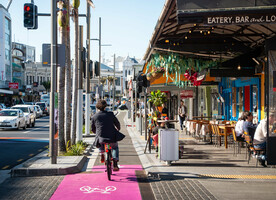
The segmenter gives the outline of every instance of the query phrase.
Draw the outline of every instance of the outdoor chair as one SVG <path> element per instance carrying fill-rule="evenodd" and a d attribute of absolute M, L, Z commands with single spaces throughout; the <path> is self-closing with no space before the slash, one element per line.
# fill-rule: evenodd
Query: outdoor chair
<path fill-rule="evenodd" d="M 245 132 L 245 133 L 244 137 L 247 144 L 248 156 L 248 165 L 251 157 L 252 152 L 255 155 L 257 155 L 257 157 L 258 158 L 261 152 L 265 151 L 265 149 L 257 148 L 255 148 L 250 135 L 249 134 Z M 258 164 L 258 159 L 257 159 L 256 160 L 256 168 Z"/>
<path fill-rule="evenodd" d="M 241 153 L 241 144 L 245 141 L 238 141 L 237 138 L 236 133 L 234 128 L 233 127 L 232 132 L 234 147 L 234 155 L 238 155 L 236 154 Z M 246 154 L 247 156 L 247 153 Z"/>

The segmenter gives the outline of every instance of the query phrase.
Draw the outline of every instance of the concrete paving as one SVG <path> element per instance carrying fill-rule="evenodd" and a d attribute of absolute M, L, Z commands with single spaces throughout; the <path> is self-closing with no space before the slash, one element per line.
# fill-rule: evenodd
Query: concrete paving
<path fill-rule="evenodd" d="M 246 148 L 242 148 L 241 154 L 233 156 L 233 146 L 227 149 L 223 146 L 219 147 L 197 140 L 184 132 L 180 132 L 180 144 L 184 145 L 184 153 L 180 161 L 172 162 L 169 167 L 166 162 L 158 160 L 155 151 L 144 153 L 146 142 L 143 135 L 138 132 L 135 127 L 131 127 L 130 119 L 125 118 L 132 141 L 144 168 L 146 170 L 156 199 L 244 199 L 275 199 L 276 193 L 276 168 L 273 166 L 265 168 L 261 166 L 256 167 L 256 158 L 252 159 L 248 165 L 245 155 Z"/>

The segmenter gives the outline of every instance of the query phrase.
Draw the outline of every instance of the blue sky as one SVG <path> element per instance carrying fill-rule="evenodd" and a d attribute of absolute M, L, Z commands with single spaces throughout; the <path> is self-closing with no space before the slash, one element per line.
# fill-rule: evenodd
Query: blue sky
<path fill-rule="evenodd" d="M 165 2 L 165 0 L 93 0 L 96 9 L 91 9 L 91 38 L 98 38 L 98 26 L 99 17 L 101 17 L 102 23 L 102 44 L 110 44 L 113 46 L 102 47 L 102 55 L 105 55 L 105 59 L 113 59 L 111 57 L 114 53 L 118 56 L 129 56 L 138 58 L 142 58 L 145 52 L 152 34 Z M 37 56 L 36 57 L 38 62 L 40 59 L 41 49 L 43 43 L 50 43 L 51 37 L 50 17 L 38 17 L 38 30 L 28 30 L 23 27 L 23 7 L 24 3 L 30 3 L 32 0 L 13 0 L 9 10 L 12 20 L 12 41 L 23 43 L 36 47 Z M 34 2 L 38 7 L 38 13 L 50 13 L 51 0 L 34 0 Z M 91 41 L 91 58 L 94 60 L 98 60 L 98 41 Z M 81 4 L 79 9 L 82 14 L 86 14 L 86 0 L 81 0 Z M 72 20 L 70 20 L 71 30 L 71 44 L 73 48 L 74 36 L 74 25 Z M 84 18 L 80 18 L 80 25 L 84 25 L 84 38 L 86 38 L 86 23 Z M 0 0 L 0 3 L 6 7 L 8 0 Z"/>

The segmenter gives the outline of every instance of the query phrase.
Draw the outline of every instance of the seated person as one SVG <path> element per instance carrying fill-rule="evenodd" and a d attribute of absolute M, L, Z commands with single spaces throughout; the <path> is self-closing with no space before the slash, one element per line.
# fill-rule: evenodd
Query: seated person
<path fill-rule="evenodd" d="M 248 111 L 245 111 L 244 114 L 244 116 L 246 120 L 243 124 L 243 128 L 244 132 L 246 132 L 250 135 L 252 140 L 253 140 L 256 128 L 257 128 L 257 124 L 254 124 L 252 123 L 253 117 L 252 113 Z"/>
<path fill-rule="evenodd" d="M 156 147 L 156 153 L 158 150 L 158 131 L 160 128 L 164 128 L 165 127 L 165 123 L 163 123 L 157 122 L 157 126 L 152 129 L 153 136 L 152 137 L 154 146 Z"/>
<path fill-rule="evenodd" d="M 162 107 L 162 115 L 166 117 L 168 116 L 168 110 L 163 102 Z"/>
<path fill-rule="evenodd" d="M 244 113 L 242 112 L 238 120 L 238 121 L 235 126 L 235 132 L 237 137 L 237 141 L 244 141 L 243 134 L 244 134 L 243 125 L 245 121 Z"/>

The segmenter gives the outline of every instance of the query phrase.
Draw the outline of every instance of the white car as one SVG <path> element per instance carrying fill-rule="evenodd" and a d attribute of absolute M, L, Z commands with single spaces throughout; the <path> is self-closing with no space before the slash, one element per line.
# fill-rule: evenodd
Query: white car
<path fill-rule="evenodd" d="M 42 117 L 43 116 L 43 112 L 40 107 L 39 105 L 34 105 L 34 107 L 36 110 L 36 118 Z"/>
<path fill-rule="evenodd" d="M 27 127 L 31 127 L 31 124 L 33 128 L 35 125 L 35 117 L 34 112 L 31 106 L 29 105 L 16 105 L 10 108 L 13 109 L 20 109 L 24 114 L 25 119 L 26 121 Z"/>
<path fill-rule="evenodd" d="M 25 130 L 27 125 L 26 124 L 25 118 L 23 113 L 21 110 L 17 109 L 4 109 L 0 111 L 0 129 L 17 129 L 22 128 Z"/>

